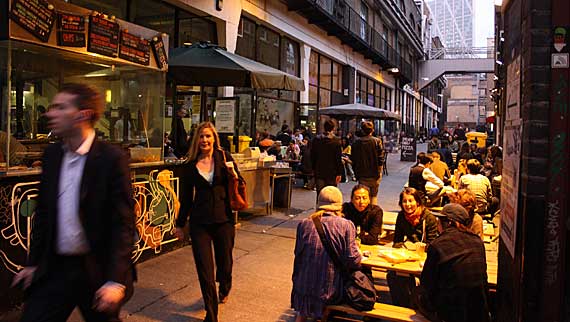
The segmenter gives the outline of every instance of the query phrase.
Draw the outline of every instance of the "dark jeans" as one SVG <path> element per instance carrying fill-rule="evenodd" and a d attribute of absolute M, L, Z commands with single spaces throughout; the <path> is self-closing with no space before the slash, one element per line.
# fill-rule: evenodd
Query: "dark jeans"
<path fill-rule="evenodd" d="M 87 268 L 84 256 L 57 256 L 50 271 L 31 286 L 28 291 L 21 322 L 66 322 L 75 307 L 79 308 L 84 319 L 88 322 L 110 322 L 121 321 L 119 318 L 119 311 L 108 314 L 96 311 L 92 308 L 94 296 L 96 289 L 89 280 Z M 132 295 L 132 287 L 127 289 L 126 300 Z"/>
<path fill-rule="evenodd" d="M 232 285 L 232 272 L 233 260 L 232 253 L 234 245 L 235 235 L 235 226 L 229 222 L 219 224 L 210 224 L 202 225 L 198 224 L 190 225 L 190 233 L 195 263 L 198 274 L 205 309 L 207 313 L 205 321 L 218 322 L 218 294 L 216 291 L 216 281 L 219 281 L 219 289 L 220 297 L 228 296 Z M 212 253 L 212 243 L 214 250 L 214 256 Z M 214 267 L 217 269 L 214 275 Z"/>

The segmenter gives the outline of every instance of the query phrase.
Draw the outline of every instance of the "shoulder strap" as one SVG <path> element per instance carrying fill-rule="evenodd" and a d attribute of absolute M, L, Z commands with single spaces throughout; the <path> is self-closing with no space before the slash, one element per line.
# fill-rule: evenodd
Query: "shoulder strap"
<path fill-rule="evenodd" d="M 319 235 L 322 245 L 337 268 L 345 272 L 345 268 L 340 260 L 337 254 L 332 247 L 330 240 L 326 236 L 324 232 L 323 226 L 318 216 L 314 216 L 312 220 Z"/>

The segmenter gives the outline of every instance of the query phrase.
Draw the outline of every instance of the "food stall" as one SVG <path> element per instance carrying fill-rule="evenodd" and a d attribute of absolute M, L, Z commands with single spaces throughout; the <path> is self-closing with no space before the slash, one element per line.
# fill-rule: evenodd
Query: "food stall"
<path fill-rule="evenodd" d="M 155 254 L 175 240 L 171 234 L 178 206 L 178 180 L 173 173 L 174 165 L 163 161 L 164 109 L 165 78 L 167 63 L 168 36 L 159 32 L 58 0 L 0 0 L 2 9 L 0 25 L 0 157 L 0 311 L 6 310 L 21 300 L 21 293 L 9 287 L 14 274 L 24 267 L 29 249 L 32 224 L 34 220 L 42 153 L 46 146 L 56 141 L 47 128 L 47 120 L 44 115 L 58 89 L 65 83 L 86 83 L 97 87 L 105 96 L 106 109 L 103 116 L 95 125 L 97 138 L 121 147 L 130 155 L 135 205 L 137 237 L 133 259 Z"/>

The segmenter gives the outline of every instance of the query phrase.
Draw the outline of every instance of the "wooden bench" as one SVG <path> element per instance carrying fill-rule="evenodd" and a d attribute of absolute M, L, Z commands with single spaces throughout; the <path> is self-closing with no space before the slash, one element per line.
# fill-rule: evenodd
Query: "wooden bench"
<path fill-rule="evenodd" d="M 326 322 L 330 314 L 335 311 L 355 315 L 380 319 L 388 321 L 405 322 L 431 322 L 421 314 L 415 310 L 383 303 L 375 303 L 373 310 L 367 311 L 359 311 L 347 305 L 330 305 L 326 307 L 321 320 L 322 322 Z"/>

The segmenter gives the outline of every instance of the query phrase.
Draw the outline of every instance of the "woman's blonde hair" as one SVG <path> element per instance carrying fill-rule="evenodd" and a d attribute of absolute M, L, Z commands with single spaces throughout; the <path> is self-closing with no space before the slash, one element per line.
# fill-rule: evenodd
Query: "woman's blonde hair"
<path fill-rule="evenodd" d="M 207 121 L 199 124 L 194 133 L 191 145 L 188 154 L 188 160 L 193 161 L 197 160 L 197 159 L 200 154 L 199 144 L 201 131 L 205 129 L 209 129 L 212 131 L 214 138 L 214 145 L 213 150 L 221 150 L 219 135 L 218 134 L 213 123 Z"/>

